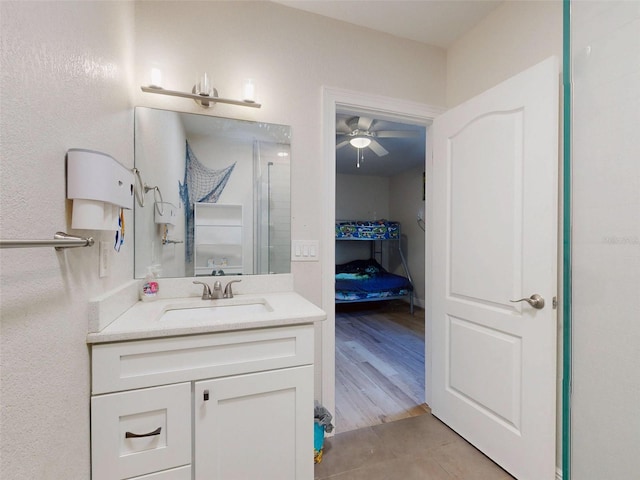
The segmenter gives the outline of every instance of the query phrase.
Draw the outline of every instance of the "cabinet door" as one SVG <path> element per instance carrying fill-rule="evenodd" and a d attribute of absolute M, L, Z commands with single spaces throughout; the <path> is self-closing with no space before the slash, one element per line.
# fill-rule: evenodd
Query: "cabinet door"
<path fill-rule="evenodd" d="M 293 368 L 197 382 L 195 386 L 195 480 L 313 480 L 313 366 L 302 366 Z"/>
<path fill-rule="evenodd" d="M 154 473 L 134 478 L 129 480 L 192 480 L 191 469 L 191 465 L 181 467 L 177 468 Z"/>

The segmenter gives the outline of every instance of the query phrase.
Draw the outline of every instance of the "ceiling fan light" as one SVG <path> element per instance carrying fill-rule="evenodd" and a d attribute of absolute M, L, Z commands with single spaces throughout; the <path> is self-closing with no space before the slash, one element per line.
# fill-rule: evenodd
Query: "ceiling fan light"
<path fill-rule="evenodd" d="M 366 137 L 355 137 L 351 139 L 350 138 L 350 143 L 353 147 L 358 148 L 364 148 L 370 145 L 371 141 L 372 140 Z"/>

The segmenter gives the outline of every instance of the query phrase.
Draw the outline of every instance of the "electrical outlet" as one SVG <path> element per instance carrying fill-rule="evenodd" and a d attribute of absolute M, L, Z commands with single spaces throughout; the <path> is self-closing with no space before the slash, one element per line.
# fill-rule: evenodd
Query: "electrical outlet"
<path fill-rule="evenodd" d="M 110 267 L 109 263 L 110 257 L 109 255 L 110 251 L 110 243 L 106 241 L 100 241 L 99 246 L 99 277 L 101 278 L 108 277 L 110 272 Z"/>

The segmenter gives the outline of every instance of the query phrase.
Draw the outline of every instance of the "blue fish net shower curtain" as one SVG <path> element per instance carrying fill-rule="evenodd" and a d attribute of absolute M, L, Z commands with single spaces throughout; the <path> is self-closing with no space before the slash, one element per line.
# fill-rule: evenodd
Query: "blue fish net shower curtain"
<path fill-rule="evenodd" d="M 185 260 L 190 263 L 193 257 L 194 231 L 194 206 L 196 202 L 216 203 L 224 189 L 236 164 L 236 162 L 222 169 L 218 170 L 211 169 L 202 164 L 196 157 L 190 147 L 188 141 L 186 143 L 186 158 L 184 182 L 179 184 L 179 188 L 180 196 L 185 207 Z"/>

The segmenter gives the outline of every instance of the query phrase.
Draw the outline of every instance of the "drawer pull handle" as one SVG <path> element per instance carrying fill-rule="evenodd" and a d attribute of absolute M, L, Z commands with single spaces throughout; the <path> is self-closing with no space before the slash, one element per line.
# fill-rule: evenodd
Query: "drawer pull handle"
<path fill-rule="evenodd" d="M 157 428 L 157 429 L 151 432 L 143 434 L 137 434 L 130 432 L 125 432 L 125 438 L 140 438 L 152 436 L 160 435 L 162 426 Z"/>

